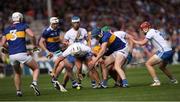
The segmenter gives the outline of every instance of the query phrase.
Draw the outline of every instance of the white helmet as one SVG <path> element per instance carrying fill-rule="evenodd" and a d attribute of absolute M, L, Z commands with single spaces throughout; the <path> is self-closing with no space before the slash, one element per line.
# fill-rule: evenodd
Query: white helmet
<path fill-rule="evenodd" d="M 59 19 L 56 17 L 51 17 L 50 20 L 50 24 L 57 23 L 59 23 Z"/>
<path fill-rule="evenodd" d="M 22 13 L 18 12 L 14 12 L 12 15 L 12 21 L 17 22 L 21 22 L 19 21 L 23 20 L 23 16 Z"/>

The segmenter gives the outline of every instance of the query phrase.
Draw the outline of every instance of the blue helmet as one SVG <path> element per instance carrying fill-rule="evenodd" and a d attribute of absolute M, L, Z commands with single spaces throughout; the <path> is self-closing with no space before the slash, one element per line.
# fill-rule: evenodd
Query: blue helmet
<path fill-rule="evenodd" d="M 92 37 L 95 37 L 99 35 L 100 33 L 101 35 L 101 29 L 97 27 L 94 27 L 91 32 Z"/>
<path fill-rule="evenodd" d="M 80 17 L 78 16 L 73 16 L 71 19 L 72 24 L 73 23 L 76 22 L 80 22 Z"/>

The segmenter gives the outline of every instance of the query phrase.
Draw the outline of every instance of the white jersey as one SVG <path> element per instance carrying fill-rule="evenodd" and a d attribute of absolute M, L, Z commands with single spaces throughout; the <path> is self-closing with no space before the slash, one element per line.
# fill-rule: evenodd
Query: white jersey
<path fill-rule="evenodd" d="M 114 34 L 114 35 L 119 38 L 125 43 L 128 44 L 128 43 L 125 39 L 125 37 L 127 33 L 123 31 L 116 31 L 112 33 Z"/>
<path fill-rule="evenodd" d="M 65 40 L 68 40 L 70 45 L 75 42 L 80 42 L 86 44 L 87 44 L 87 41 L 86 41 L 88 34 L 87 35 L 87 30 L 83 28 L 79 28 L 76 32 L 76 30 L 73 29 L 75 28 L 71 28 L 71 29 L 67 31 L 64 37 Z"/>
<path fill-rule="evenodd" d="M 82 43 L 78 42 L 79 43 L 74 43 L 69 46 L 62 54 L 63 57 L 65 57 L 69 55 L 71 55 L 77 57 L 82 57 L 89 53 L 91 53 L 91 48 L 88 46 Z"/>
<path fill-rule="evenodd" d="M 147 32 L 146 37 L 146 38 L 150 40 L 150 41 L 157 50 L 162 52 L 172 50 L 172 49 L 168 44 L 167 42 L 163 37 L 160 31 L 153 29 L 151 29 Z"/>

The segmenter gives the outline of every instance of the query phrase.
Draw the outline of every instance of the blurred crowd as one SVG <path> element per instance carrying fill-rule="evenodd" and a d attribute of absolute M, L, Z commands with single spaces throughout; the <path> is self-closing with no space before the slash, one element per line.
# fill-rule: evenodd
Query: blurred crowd
<path fill-rule="evenodd" d="M 153 27 L 163 32 L 167 39 L 169 43 L 175 51 L 174 57 L 172 63 L 176 64 L 180 62 L 180 8 L 179 10 L 180 4 L 180 0 L 122 0 L 51 0 L 52 4 L 52 15 L 60 18 L 61 22 L 60 27 L 64 32 L 68 30 L 71 26 L 70 19 L 73 15 L 78 15 L 81 19 L 81 26 L 86 28 L 89 32 L 94 26 L 99 26 L 101 27 L 105 25 L 110 25 L 113 31 L 119 30 L 123 30 L 134 36 L 136 38 L 140 40 L 143 39 L 144 36 L 141 31 L 140 33 L 139 26 L 140 23 L 145 20 L 150 21 Z M 9 20 L 13 12 L 18 11 L 23 13 L 25 17 L 25 21 L 29 23 L 33 29 L 33 26 L 38 37 L 45 26 L 48 26 L 47 0 L 1 0 L 0 7 L 0 34 L 2 34 L 3 29 L 9 24 Z M 138 44 L 134 50 L 134 58 L 143 62 L 146 56 L 150 56 L 153 51 L 153 47 L 150 45 L 143 47 L 139 47 Z M 42 54 L 38 56 L 42 56 L 45 54 L 41 53 Z"/>

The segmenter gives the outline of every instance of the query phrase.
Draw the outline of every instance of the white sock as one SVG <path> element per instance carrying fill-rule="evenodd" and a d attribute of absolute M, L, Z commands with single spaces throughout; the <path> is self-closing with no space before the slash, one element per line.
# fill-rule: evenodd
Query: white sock
<path fill-rule="evenodd" d="M 35 85 L 37 85 L 37 81 L 33 80 L 32 84 L 33 83 Z"/>
<path fill-rule="evenodd" d="M 153 82 L 160 82 L 158 78 L 156 77 L 152 79 L 155 81 Z"/>
<path fill-rule="evenodd" d="M 21 93 L 21 90 L 16 90 L 17 93 Z"/>

